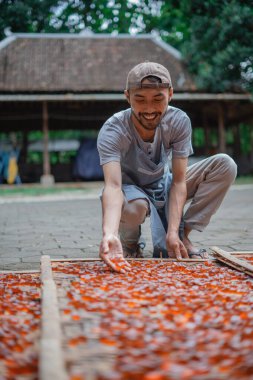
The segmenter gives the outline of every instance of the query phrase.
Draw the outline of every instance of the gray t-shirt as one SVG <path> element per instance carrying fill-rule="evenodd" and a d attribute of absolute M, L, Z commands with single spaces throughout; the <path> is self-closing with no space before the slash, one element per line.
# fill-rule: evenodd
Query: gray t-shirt
<path fill-rule="evenodd" d="M 114 161 L 121 162 L 122 174 L 122 179 L 123 183 L 132 183 L 143 186 L 151 181 L 155 181 L 162 177 L 163 173 L 157 169 L 155 165 L 166 164 L 164 157 L 167 159 L 172 152 L 172 158 L 179 157 L 185 158 L 193 153 L 191 141 L 191 123 L 189 118 L 186 113 L 177 108 L 169 106 L 156 131 L 153 143 L 146 143 L 141 139 L 132 123 L 131 116 L 131 108 L 115 114 L 105 122 L 99 133 L 97 143 L 100 159 L 100 164 L 103 165 L 109 162 Z M 148 176 L 148 170 L 155 175 L 146 180 L 139 180 L 140 176 L 144 177 L 146 171 Z"/>

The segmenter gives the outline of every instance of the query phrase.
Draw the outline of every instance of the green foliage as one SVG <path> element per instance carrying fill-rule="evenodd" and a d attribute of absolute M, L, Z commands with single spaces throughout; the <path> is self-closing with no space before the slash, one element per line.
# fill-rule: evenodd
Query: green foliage
<path fill-rule="evenodd" d="M 238 144 L 239 142 L 240 150 L 242 155 L 252 154 L 253 138 L 253 130 L 252 125 L 242 123 L 238 125 L 239 129 L 239 134 L 238 132 L 239 139 Z M 193 128 L 192 135 L 193 144 L 194 148 L 203 148 L 205 145 L 205 137 L 203 128 Z M 212 129 L 209 133 L 209 141 L 208 143 L 209 147 L 217 147 L 218 141 L 218 135 L 216 129 Z M 233 131 L 233 127 L 226 130 L 226 146 L 233 146 L 235 142 L 234 140 L 235 138 Z"/>
<path fill-rule="evenodd" d="M 252 152 L 253 138 L 253 129 L 251 125 L 247 125 L 242 123 L 239 126 L 239 132 L 240 140 L 241 150 L 244 154 L 248 154 Z"/>
<path fill-rule="evenodd" d="M 242 2 L 237 0 L 227 1 L 219 1 L 203 2 L 201 7 L 198 9 L 194 18 L 194 23 L 191 23 L 191 38 L 185 45 L 185 55 L 189 64 L 190 70 L 197 75 L 199 87 L 208 89 L 215 92 L 219 91 L 223 92 L 228 90 L 237 91 L 242 87 L 246 89 L 252 89 L 253 83 L 253 43 L 252 45 L 253 12 L 252 1 L 246 1 Z"/>
<path fill-rule="evenodd" d="M 49 139 L 51 140 L 62 139 L 66 140 L 71 139 L 76 139 L 80 141 L 85 138 L 97 138 L 98 130 L 60 130 L 58 131 L 49 131 Z M 50 163 L 53 165 L 58 163 L 65 164 L 73 162 L 76 156 L 77 152 L 74 150 L 72 151 L 50 152 Z M 27 163 L 42 164 L 43 160 L 43 152 L 28 151 Z M 30 143 L 34 141 L 43 140 L 43 135 L 42 131 L 31 131 L 28 136 L 28 140 Z"/>
<path fill-rule="evenodd" d="M 215 92 L 238 91 L 242 88 L 253 92 L 253 0 L 165 0 L 33 0 L 0 0 L 0 39 L 6 35 L 8 27 L 11 32 L 64 32 L 78 33 L 83 30 L 99 33 L 135 33 L 156 32 L 167 42 L 182 52 L 189 70 L 195 76 L 197 84 L 200 90 Z"/>
<path fill-rule="evenodd" d="M 252 186 L 253 182 L 253 175 L 250 175 L 246 176 L 237 176 L 236 180 L 235 181 L 235 185 L 240 185 L 251 184 Z"/>
<path fill-rule="evenodd" d="M 165 41 L 181 51 L 184 42 L 190 38 L 190 22 L 191 18 L 189 17 L 191 10 L 191 2 L 188 0 L 183 0 L 179 1 L 175 0 L 171 0 L 167 1 L 163 1 L 161 7 L 159 16 L 154 18 L 152 23 L 153 29 L 157 31 L 163 39 Z"/>
<path fill-rule="evenodd" d="M 70 1 L 61 0 L 59 10 L 52 20 L 52 25 L 54 25 L 57 30 L 68 32 L 79 32 L 84 29 L 88 31 L 93 31 L 97 33 L 130 33 L 131 31 L 136 33 L 145 31 L 145 29 L 150 23 L 152 14 L 157 13 L 160 7 L 161 1 L 147 0 L 136 1 L 130 0 L 126 1 L 120 0 L 68 0 Z"/>
<path fill-rule="evenodd" d="M 166 41 L 179 48 L 182 52 L 189 69 L 191 73 L 195 75 L 197 84 L 199 88 L 213 92 L 240 91 L 242 87 L 253 92 L 253 45 L 252 41 L 253 33 L 253 5 L 252 0 L 238 1 L 240 0 L 213 0 L 175 1 L 171 0 L 165 2 L 162 8 L 160 21 L 157 25 L 157 29 L 161 30 L 161 34 Z"/>
<path fill-rule="evenodd" d="M 90 190 L 85 188 L 78 183 L 72 183 L 71 187 L 60 185 L 60 188 L 57 184 L 52 187 L 47 188 L 40 185 L 33 184 L 33 186 L 26 187 L 26 185 L 22 184 L 22 186 L 11 187 L 5 188 L 1 188 L 1 197 L 4 196 L 8 197 L 13 196 L 13 197 L 18 196 L 25 196 L 23 197 L 30 196 L 40 196 L 48 194 L 53 194 L 70 193 L 70 194 L 74 192 L 84 194 L 89 192 Z"/>
<path fill-rule="evenodd" d="M 5 37 L 8 32 L 8 28 L 12 33 L 19 32 L 26 32 L 30 33 L 41 32 L 46 32 L 50 31 L 50 22 L 51 18 L 54 13 L 54 9 L 58 4 L 59 0 L 0 0 L 0 40 Z"/>
<path fill-rule="evenodd" d="M 194 147 L 198 148 L 199 147 L 203 147 L 205 139 L 204 132 L 203 128 L 194 128 L 192 132 L 192 136 L 193 142 Z"/>
<path fill-rule="evenodd" d="M 98 130 L 60 130 L 58 131 L 49 131 L 49 138 L 51 141 L 59 139 L 62 140 L 76 139 L 80 141 L 86 138 L 97 138 Z M 74 150 L 70 151 L 50 152 L 50 160 L 51 164 L 55 164 L 59 163 L 64 164 L 72 163 L 76 157 L 77 151 Z M 43 160 L 43 153 L 39 151 L 27 151 L 27 163 L 32 164 L 42 164 Z M 11 134 L 7 133 L 0 133 L 0 151 L 2 146 L 6 146 L 7 151 L 11 149 L 12 143 L 11 138 Z M 43 131 L 30 131 L 28 134 L 28 144 L 34 142 L 43 140 Z M 15 138 L 17 145 L 21 150 L 23 147 L 23 133 L 19 132 L 15 134 Z"/>
<path fill-rule="evenodd" d="M 30 163 L 35 164 L 42 164 L 43 160 L 43 157 L 42 152 L 28 152 L 27 159 L 27 163 L 32 164 Z"/>
<path fill-rule="evenodd" d="M 51 165 L 58 164 L 67 164 L 73 162 L 76 156 L 77 151 L 63 151 L 61 152 L 50 152 L 50 161 Z M 44 153 L 40 152 L 29 151 L 27 157 L 27 163 L 32 164 L 42 164 L 43 162 L 43 154 Z"/>
<path fill-rule="evenodd" d="M 131 0 L 126 1 L 120 0 L 28 0 L 24 1 L 20 0 L 0 0 L 0 39 L 5 37 L 7 27 L 12 32 L 55 32 L 78 33 L 83 30 L 92 31 L 98 33 L 138 33 L 152 30 L 152 23 L 153 17 L 159 13 L 162 1 L 146 0 L 135 1 Z"/>

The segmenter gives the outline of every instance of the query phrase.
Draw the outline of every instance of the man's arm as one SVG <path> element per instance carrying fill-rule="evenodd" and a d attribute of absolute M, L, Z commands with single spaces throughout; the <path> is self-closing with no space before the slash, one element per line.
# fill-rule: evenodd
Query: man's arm
<path fill-rule="evenodd" d="M 179 237 L 179 226 L 182 216 L 183 210 L 186 200 L 187 195 L 186 180 L 186 176 L 187 158 L 172 158 L 172 172 L 173 178 L 171 187 L 170 191 L 169 206 L 169 222 L 168 229 L 166 237 L 167 249 L 170 255 L 176 256 L 178 260 L 183 257 L 188 258 L 187 251 Z"/>
<path fill-rule="evenodd" d="M 112 161 L 104 165 L 103 164 L 103 168 L 105 185 L 102 198 L 103 220 L 102 229 L 103 227 L 103 236 L 107 236 L 111 234 L 118 236 L 118 230 L 120 221 L 122 205 L 123 205 L 123 194 L 121 188 L 121 170 L 120 163 Z"/>
<path fill-rule="evenodd" d="M 124 198 L 121 188 L 122 183 L 120 162 L 113 161 L 103 165 L 105 185 L 102 197 L 102 229 L 103 237 L 100 246 L 100 257 L 114 270 L 123 272 L 131 266 L 124 260 L 121 242 L 118 237 L 118 232 Z"/>

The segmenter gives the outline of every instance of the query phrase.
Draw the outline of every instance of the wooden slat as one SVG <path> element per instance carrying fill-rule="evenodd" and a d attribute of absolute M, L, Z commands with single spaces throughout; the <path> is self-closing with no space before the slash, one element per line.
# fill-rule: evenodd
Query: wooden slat
<path fill-rule="evenodd" d="M 155 261 L 159 261 L 178 262 L 198 262 L 202 263 L 208 261 L 214 261 L 216 260 L 212 258 L 204 259 L 185 259 L 179 260 L 172 258 L 127 258 L 127 261 L 151 261 L 149 260 Z M 99 261 L 97 262 L 102 262 L 102 259 L 98 258 L 70 258 L 68 259 L 51 259 L 51 262 L 94 262 Z"/>
<path fill-rule="evenodd" d="M 87 262 L 102 261 L 102 259 L 98 258 L 65 258 L 63 259 L 51 259 L 51 262 L 77 262 L 75 261 Z"/>
<path fill-rule="evenodd" d="M 244 273 L 250 275 L 248 276 L 252 276 L 252 272 L 248 272 L 247 270 L 242 270 L 237 266 L 239 265 L 235 265 L 232 263 L 230 262 L 229 264 L 227 260 L 221 258 L 220 257 L 218 261 L 223 263 L 234 269 L 236 269 L 236 270 Z"/>
<path fill-rule="evenodd" d="M 11 270 L 2 270 L 1 272 L 0 270 L 0 274 L 36 274 L 40 273 L 40 270 L 13 270 L 15 271 Z"/>
<path fill-rule="evenodd" d="M 236 254 L 232 256 L 237 257 L 241 259 L 252 259 L 253 258 L 252 255 L 245 255 L 247 254 L 243 255 L 242 254 L 236 255 Z"/>
<path fill-rule="evenodd" d="M 230 253 L 223 250 L 218 247 L 211 247 L 212 251 L 215 253 L 216 257 L 219 261 L 221 261 L 227 265 L 232 267 L 253 277 L 253 265 L 234 256 L 230 254 Z"/>
<path fill-rule="evenodd" d="M 253 251 L 233 251 L 228 253 L 232 254 L 230 255 L 253 255 Z"/>
<path fill-rule="evenodd" d="M 57 380 L 67 380 L 68 376 L 65 368 L 62 347 L 62 336 L 61 331 L 59 309 L 58 305 L 56 284 L 53 279 L 51 264 L 49 256 L 42 256 L 41 261 L 42 300 L 41 325 L 40 357 L 39 360 L 39 380 L 46 380 L 52 379 Z"/>

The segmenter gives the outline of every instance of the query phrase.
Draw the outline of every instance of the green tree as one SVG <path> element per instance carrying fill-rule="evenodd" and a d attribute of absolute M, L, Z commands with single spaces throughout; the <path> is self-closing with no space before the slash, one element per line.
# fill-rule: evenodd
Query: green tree
<path fill-rule="evenodd" d="M 57 6 L 60 0 L 24 0 L 26 1 L 18 0 L 0 0 L 0 40 L 4 38 L 8 34 L 8 30 L 13 33 L 18 32 L 26 32 L 30 33 L 41 32 L 46 32 L 51 30 L 50 26 L 50 22 L 51 18 L 54 13 Z"/>
<path fill-rule="evenodd" d="M 150 16 L 144 15 L 145 24 L 147 32 L 157 31 L 163 40 L 170 44 L 181 51 L 185 41 L 189 40 L 190 36 L 191 16 L 191 2 L 188 0 L 168 0 L 166 1 L 162 1 L 158 14 Z"/>
<path fill-rule="evenodd" d="M 191 73 L 195 76 L 198 88 L 214 92 L 239 91 L 243 88 L 253 92 L 253 0 L 148 0 L 22 0 L 0 0 L 0 38 L 4 38 L 8 28 L 13 32 L 64 32 L 78 33 L 83 30 L 92 31 L 98 33 L 134 33 L 157 32 L 164 40 L 180 50 Z"/>
<path fill-rule="evenodd" d="M 151 19 L 153 14 L 158 14 L 162 1 L 148 0 L 142 0 L 136 1 L 130 0 L 126 1 L 122 0 L 62 0 L 58 9 L 52 22 L 56 29 L 67 32 L 79 32 L 84 29 L 99 33 L 128 33 L 132 32 L 137 33 L 142 32 L 146 30 L 146 23 L 148 24 Z"/>
<path fill-rule="evenodd" d="M 240 91 L 242 88 L 253 91 L 253 0 L 241 0 L 196 0 L 192 1 L 184 0 L 180 1 L 172 0 L 164 2 L 161 11 L 161 16 L 156 22 L 155 28 L 159 30 L 163 39 L 180 49 L 191 73 L 195 74 L 197 84 L 199 88 L 215 92 L 234 91 Z"/>
<path fill-rule="evenodd" d="M 158 14 L 163 1 L 155 0 L 126 0 L 41 0 L 0 0 L 0 39 L 4 38 L 9 31 L 13 33 L 18 32 L 52 32 L 78 33 L 83 30 L 92 31 L 98 33 L 131 33 L 135 33 L 144 32 L 151 23 L 153 16 Z"/>

